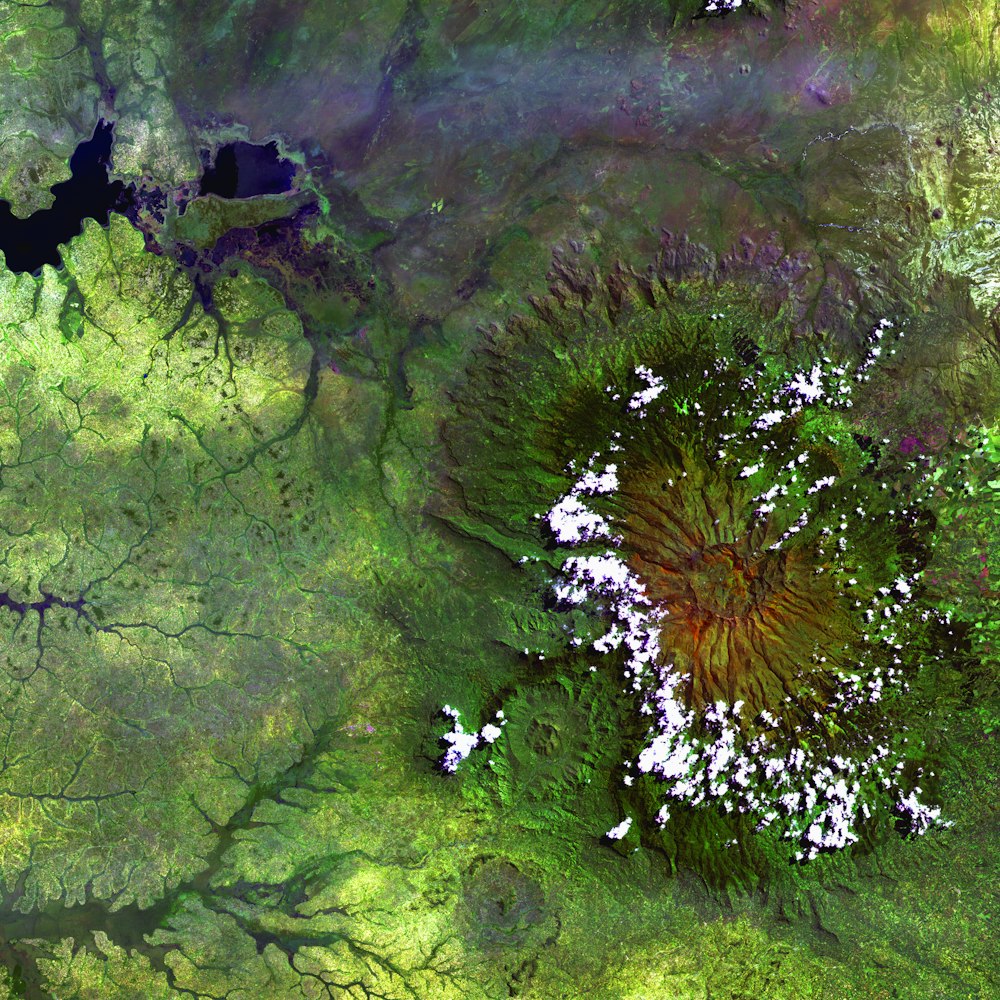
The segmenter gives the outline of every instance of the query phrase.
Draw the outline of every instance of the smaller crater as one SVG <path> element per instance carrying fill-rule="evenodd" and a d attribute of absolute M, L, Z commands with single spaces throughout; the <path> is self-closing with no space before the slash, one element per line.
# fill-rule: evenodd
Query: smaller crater
<path fill-rule="evenodd" d="M 500 858 L 478 859 L 469 870 L 465 882 L 462 907 L 467 937 L 480 948 L 487 951 L 524 947 L 533 936 L 533 930 L 544 921 L 545 896 L 541 884 L 511 862 Z"/>
<path fill-rule="evenodd" d="M 526 745 L 535 753 L 547 757 L 552 757 L 559 753 L 562 744 L 557 727 L 553 725 L 536 719 L 530 722 L 525 739 Z"/>

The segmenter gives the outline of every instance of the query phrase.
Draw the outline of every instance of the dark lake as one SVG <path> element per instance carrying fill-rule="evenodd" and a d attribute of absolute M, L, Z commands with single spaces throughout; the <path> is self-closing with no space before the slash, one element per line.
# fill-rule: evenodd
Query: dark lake
<path fill-rule="evenodd" d="M 202 178 L 199 193 L 203 195 L 212 194 L 229 199 L 283 193 L 290 189 L 296 166 L 290 161 L 282 158 L 274 141 L 262 146 L 240 141 L 220 147 L 213 165 L 207 168 Z"/>
<path fill-rule="evenodd" d="M 93 137 L 79 145 L 69 161 L 73 177 L 50 187 L 55 201 L 50 208 L 37 211 L 24 220 L 12 214 L 10 202 L 0 199 L 0 248 L 5 254 L 8 268 L 13 271 L 37 273 L 45 263 L 57 267 L 62 263 L 57 247 L 80 233 L 83 219 L 92 218 L 107 226 L 109 214 L 123 196 L 126 186 L 120 181 L 110 182 L 108 177 L 113 139 L 114 124 L 101 119 L 97 125 Z"/>

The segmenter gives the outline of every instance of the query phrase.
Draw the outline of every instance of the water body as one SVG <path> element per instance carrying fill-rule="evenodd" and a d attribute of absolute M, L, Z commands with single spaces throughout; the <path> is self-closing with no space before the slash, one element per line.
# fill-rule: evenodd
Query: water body
<path fill-rule="evenodd" d="M 240 141 L 220 147 L 216 155 L 215 163 L 206 169 L 200 184 L 200 195 L 213 194 L 226 199 L 240 199 L 264 195 L 284 193 L 290 189 L 295 170 L 294 162 L 281 158 L 275 141 L 262 146 Z"/>
<path fill-rule="evenodd" d="M 20 602 L 11 598 L 7 592 L 0 592 L 0 609 L 7 609 L 23 617 L 30 611 L 34 611 L 43 619 L 46 611 L 54 607 L 59 607 L 74 610 L 80 615 L 84 614 L 85 599 L 82 595 L 72 600 L 63 599 L 42 591 L 42 600 L 35 602 Z"/>
<path fill-rule="evenodd" d="M 79 144 L 70 160 L 71 178 L 50 187 L 55 201 L 50 208 L 37 211 L 24 220 L 12 214 L 10 202 L 0 199 L 0 248 L 5 254 L 8 268 L 13 271 L 38 274 L 45 263 L 59 268 L 63 262 L 57 246 L 80 234 L 83 219 L 92 218 L 107 226 L 110 213 L 125 195 L 125 185 L 120 181 L 109 182 L 108 171 L 110 166 L 114 124 L 100 119 L 92 138 Z"/>

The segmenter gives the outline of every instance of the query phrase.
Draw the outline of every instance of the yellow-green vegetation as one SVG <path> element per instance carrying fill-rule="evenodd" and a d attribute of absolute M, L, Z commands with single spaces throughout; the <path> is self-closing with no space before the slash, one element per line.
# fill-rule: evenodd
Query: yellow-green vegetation
<path fill-rule="evenodd" d="M 139 233 L 117 214 L 106 229 L 91 221 L 39 277 L 0 272 L 0 1000 L 578 1000 L 985 1000 L 999 993 L 995 952 L 998 498 L 997 224 L 997 1 L 746 2 L 728 15 L 695 19 L 705 0 L 292 3 L 279 0 L 0 1 L 0 193 L 21 216 L 43 207 L 99 116 L 114 124 L 113 174 L 144 182 Z M 914 840 L 883 829 L 855 849 L 795 867 L 749 828 L 740 846 L 717 814 L 686 815 L 664 839 L 640 821 L 651 803 L 622 781 L 624 760 L 644 737 L 617 675 L 566 644 L 584 616 L 546 604 L 559 554 L 540 534 L 538 518 L 571 482 L 563 463 L 608 443 L 596 402 L 608 380 L 695 342 L 789 372 L 825 354 L 850 362 L 879 316 L 907 317 L 905 351 L 876 369 L 850 419 L 800 427 L 811 440 L 829 433 L 850 477 L 875 464 L 899 496 L 915 463 L 938 470 L 925 537 L 872 536 L 883 562 L 921 546 L 923 601 L 953 616 L 949 655 L 913 687 L 907 716 L 930 797 L 953 826 Z M 299 167 L 302 194 L 237 202 L 194 198 L 203 155 L 225 140 L 275 137 Z M 501 735 L 448 775 L 440 771 L 443 704 L 458 706 L 470 732 L 505 713 Z M 601 836 L 629 815 L 636 821 L 619 842 Z M 645 269 L 660 251 L 665 282 Z"/>
<path fill-rule="evenodd" d="M 0 71 L 3 81 L 0 97 L 0 130 L 5 160 L 0 172 L 0 197 L 11 201 L 14 213 L 23 217 L 52 204 L 51 185 L 69 178 L 68 160 L 77 144 L 90 136 L 98 116 L 113 107 L 116 129 L 115 169 L 120 176 L 133 177 L 154 171 L 159 180 L 176 183 L 195 174 L 198 166 L 191 141 L 167 92 L 162 68 L 176 59 L 172 37 L 166 29 L 165 13 L 150 1 L 131 4 L 87 0 L 68 0 L 58 3 L 0 3 Z"/>
<path fill-rule="evenodd" d="M 237 831 L 219 869 L 202 893 L 181 892 L 138 948 L 118 945 L 104 932 L 27 943 L 36 949 L 46 990 L 64 1000 L 233 995 L 244 1000 L 318 998 L 500 998 L 704 998 L 891 997 L 894 984 L 909 983 L 914 997 L 988 997 L 990 933 L 982 902 L 989 876 L 976 841 L 963 837 L 936 851 L 874 860 L 860 885 L 830 884 L 816 895 L 810 916 L 776 924 L 760 904 L 747 899 L 725 909 L 707 905 L 694 885 L 683 889 L 666 875 L 660 857 L 641 853 L 624 858 L 588 842 L 582 831 L 587 817 L 564 819 L 567 837 L 528 837 L 496 810 L 469 809 L 457 788 L 430 774 L 413 775 L 381 735 L 344 728 L 275 800 L 259 803 L 247 828 Z M 953 885 L 943 900 L 926 873 Z"/>
<path fill-rule="evenodd" d="M 330 493 L 348 487 L 357 464 L 322 427 L 306 423 L 317 382 L 298 320 L 266 284 L 243 275 L 218 283 L 213 313 L 206 315 L 189 282 L 166 260 L 143 252 L 141 236 L 116 216 L 109 231 L 90 223 L 68 249 L 63 273 L 46 268 L 41 278 L 2 276 L 3 443 L 2 461 L 4 758 L 2 781 L 2 879 L 18 910 L 94 897 L 116 905 L 148 905 L 169 887 L 202 871 L 222 827 L 253 793 L 291 766 L 332 710 L 345 668 L 360 657 L 356 575 L 363 572 L 372 540 L 367 527 L 342 516 Z"/>
<path fill-rule="evenodd" d="M 232 229 L 240 227 L 253 227 L 272 220 L 287 217 L 302 205 L 313 200 L 308 193 L 289 198 L 282 196 L 263 196 L 253 199 L 250 204 L 228 201 L 212 195 L 194 200 L 176 221 L 170 234 L 173 238 L 199 248 L 211 248 L 222 235 Z"/>
<path fill-rule="evenodd" d="M 70 177 L 69 158 L 78 143 L 90 137 L 96 120 L 99 86 L 89 77 L 89 58 L 85 49 L 76 45 L 76 36 L 71 27 L 65 26 L 60 12 L 51 5 L 6 3 L 0 5 L 0 73 L 4 82 L 0 96 L 0 140 L 4 149 L 3 165 L 0 169 L 0 197 L 10 201 L 15 214 L 24 217 L 53 203 L 49 187 Z"/>

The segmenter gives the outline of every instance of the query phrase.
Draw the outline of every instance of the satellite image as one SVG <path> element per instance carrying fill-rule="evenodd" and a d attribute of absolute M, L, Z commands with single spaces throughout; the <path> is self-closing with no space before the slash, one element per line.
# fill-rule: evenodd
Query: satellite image
<path fill-rule="evenodd" d="M 0 1000 L 995 1000 L 1000 994 L 995 904 L 1000 894 L 1000 0 L 0 0 Z"/>

